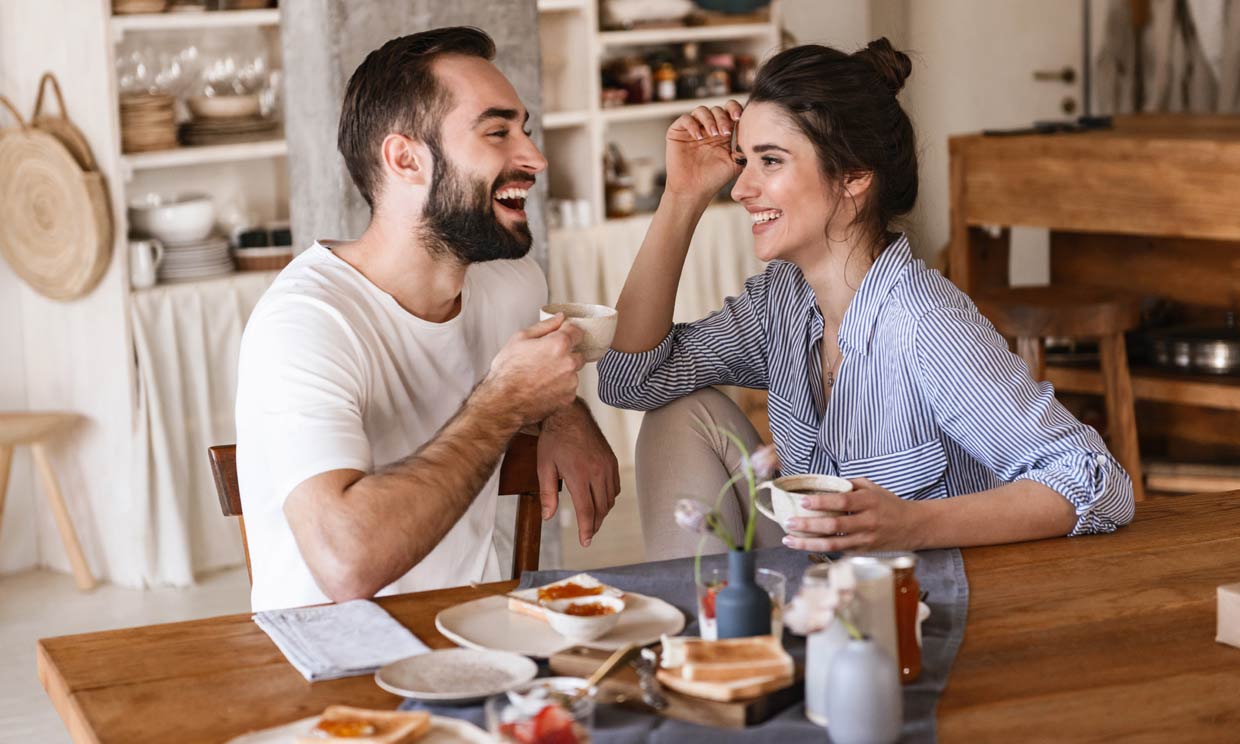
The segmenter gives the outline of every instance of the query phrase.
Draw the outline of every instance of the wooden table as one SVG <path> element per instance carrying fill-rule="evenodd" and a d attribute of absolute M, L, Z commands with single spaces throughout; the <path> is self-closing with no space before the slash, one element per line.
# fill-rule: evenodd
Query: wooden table
<path fill-rule="evenodd" d="M 1216 586 L 1240 580 L 1240 492 L 1149 500 L 1138 505 L 1136 522 L 1115 535 L 1053 540 L 964 551 L 971 592 L 967 633 L 939 708 L 940 737 L 945 741 L 1233 741 L 1240 728 L 1240 650 L 1214 643 Z M 46 639 L 38 643 L 38 670 L 45 689 L 77 742 L 220 742 L 239 733 L 315 714 L 331 703 L 394 707 L 398 700 L 363 677 L 308 684 L 246 614 L 188 622 Z M 480 594 L 466 588 L 384 598 L 379 603 L 434 648 L 451 645 L 434 628 L 433 617 L 442 609 Z"/>

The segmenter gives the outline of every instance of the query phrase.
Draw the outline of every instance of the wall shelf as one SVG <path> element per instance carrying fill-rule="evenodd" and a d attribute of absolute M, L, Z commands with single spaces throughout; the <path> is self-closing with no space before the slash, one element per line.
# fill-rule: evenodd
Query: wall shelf
<path fill-rule="evenodd" d="M 772 25 L 768 23 L 727 24 L 690 27 L 677 27 L 642 30 L 602 32 L 598 35 L 601 47 L 608 47 L 729 40 L 769 37 L 772 33 Z"/>
<path fill-rule="evenodd" d="M 119 41 L 125 33 L 140 31 L 158 31 L 244 27 L 278 26 L 280 17 L 279 9 L 215 11 L 118 15 L 111 17 L 111 26 L 114 40 Z"/>
<path fill-rule="evenodd" d="M 544 129 L 551 130 L 584 125 L 588 123 L 590 119 L 590 111 L 580 110 L 578 111 L 562 111 L 548 112 L 543 115 L 543 125 Z"/>
<path fill-rule="evenodd" d="M 542 13 L 561 12 L 579 11 L 584 10 L 585 0 L 538 0 L 537 5 L 538 12 Z"/>
<path fill-rule="evenodd" d="M 613 123 L 631 121 L 642 121 L 673 117 L 686 113 L 699 106 L 722 106 L 730 99 L 744 99 L 746 93 L 736 93 L 725 96 L 700 99 L 680 99 L 673 101 L 647 104 L 633 105 L 602 109 L 602 119 L 606 122 Z"/>
<path fill-rule="evenodd" d="M 262 159 L 287 156 L 287 142 L 283 139 L 233 144 L 204 146 L 189 146 L 157 151 L 127 154 L 123 156 L 124 165 L 132 172 L 157 169 Z"/>
<path fill-rule="evenodd" d="M 1211 408 L 1240 411 L 1240 378 L 1234 377 L 1199 375 L 1190 375 L 1144 367 L 1133 366 L 1131 370 L 1133 392 L 1136 399 L 1167 403 L 1191 405 Z M 1046 369 L 1047 380 L 1053 384 L 1057 391 L 1100 395 L 1104 392 L 1099 370 L 1086 367 L 1073 367 L 1048 365 Z"/>

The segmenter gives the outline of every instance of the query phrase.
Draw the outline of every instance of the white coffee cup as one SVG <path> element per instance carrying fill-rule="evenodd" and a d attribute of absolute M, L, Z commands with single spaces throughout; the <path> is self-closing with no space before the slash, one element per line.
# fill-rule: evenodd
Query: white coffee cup
<path fill-rule="evenodd" d="M 615 309 L 607 306 L 576 303 L 558 303 L 544 306 L 540 313 L 540 320 L 545 320 L 559 313 L 564 313 L 567 322 L 571 323 L 581 329 L 584 335 L 583 341 L 574 349 L 583 354 L 587 362 L 597 362 L 609 349 L 615 334 L 618 317 Z"/>
<path fill-rule="evenodd" d="M 796 530 L 788 530 L 785 526 L 789 519 L 794 518 L 832 517 L 843 513 L 836 511 L 819 511 L 806 508 L 800 504 L 807 492 L 846 492 L 852 490 L 852 484 L 847 480 L 837 476 L 817 474 L 804 474 L 784 476 L 761 484 L 757 487 L 758 495 L 756 505 L 760 512 L 778 524 L 789 534 L 799 537 L 815 537 L 820 535 Z M 761 495 L 764 491 L 769 494 L 769 500 L 765 503 Z"/>
<path fill-rule="evenodd" d="M 147 288 L 153 286 L 157 279 L 157 270 L 164 257 L 164 245 L 157 239 L 145 239 L 143 240 L 131 240 L 129 244 L 130 274 L 130 283 L 133 288 Z"/>

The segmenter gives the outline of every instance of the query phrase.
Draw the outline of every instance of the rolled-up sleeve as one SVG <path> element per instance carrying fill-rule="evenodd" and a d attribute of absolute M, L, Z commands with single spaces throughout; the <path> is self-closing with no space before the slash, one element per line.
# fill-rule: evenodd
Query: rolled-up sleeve
<path fill-rule="evenodd" d="M 598 362 L 599 398 L 608 405 L 635 410 L 649 410 L 660 407 L 702 388 L 714 385 L 731 385 L 764 389 L 768 384 L 766 354 L 767 274 L 750 277 L 740 295 L 726 299 L 722 308 L 696 322 L 675 325 L 658 346 L 640 353 L 625 353 L 611 350 Z"/>
<path fill-rule="evenodd" d="M 1032 480 L 1055 490 L 1074 506 L 1078 520 L 1070 535 L 1110 532 L 1131 521 L 1135 509 L 1131 480 L 1094 429 L 1081 423 L 1056 400 L 1050 383 L 1033 381 L 1023 360 L 1010 352 L 1004 339 L 973 309 L 955 307 L 935 309 L 919 318 L 914 336 L 916 362 L 922 383 L 930 394 L 939 427 L 1003 481 Z"/>

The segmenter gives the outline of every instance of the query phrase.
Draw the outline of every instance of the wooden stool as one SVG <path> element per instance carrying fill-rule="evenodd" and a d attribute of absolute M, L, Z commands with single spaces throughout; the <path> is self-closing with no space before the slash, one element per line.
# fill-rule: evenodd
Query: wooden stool
<path fill-rule="evenodd" d="M 34 462 L 39 472 L 71 565 L 77 586 L 82 590 L 90 590 L 96 585 L 83 553 L 47 453 L 47 442 L 52 436 L 81 419 L 75 414 L 53 413 L 0 412 L 0 519 L 2 515 L 13 451 L 17 445 L 30 444 Z"/>
<path fill-rule="evenodd" d="M 1101 369 L 1111 451 L 1131 476 L 1135 499 L 1144 500 L 1144 489 L 1134 409 L 1134 401 L 1125 345 L 1124 332 L 1138 327 L 1140 320 L 1139 301 L 1114 292 L 1075 287 L 1021 287 L 985 294 L 975 298 L 977 306 L 1003 336 L 1016 339 L 1017 354 L 1026 361 L 1035 380 L 1045 380 L 1045 360 L 1043 339 L 1052 336 L 1099 339 Z"/>

